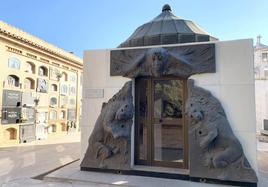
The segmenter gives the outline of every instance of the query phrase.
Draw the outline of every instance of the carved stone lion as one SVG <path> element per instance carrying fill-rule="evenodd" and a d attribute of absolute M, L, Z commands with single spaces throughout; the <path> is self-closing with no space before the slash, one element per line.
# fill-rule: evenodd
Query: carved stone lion
<path fill-rule="evenodd" d="M 93 131 L 90 136 L 87 151 L 81 164 L 81 167 L 96 168 L 121 169 L 125 169 L 129 167 L 130 157 L 130 135 L 132 123 L 133 113 L 132 83 L 131 80 L 124 85 L 122 89 L 111 98 L 107 103 L 103 103 L 102 109 L 100 114 L 97 120 Z"/>
<path fill-rule="evenodd" d="M 194 86 L 193 80 L 188 80 L 188 97 L 186 105 L 186 111 L 189 121 L 189 132 L 190 154 L 190 171 L 194 176 L 227 180 L 242 181 L 258 181 L 254 171 L 250 166 L 243 152 L 243 149 L 239 141 L 235 136 L 228 121 L 227 117 L 221 104 L 210 92 L 202 88 Z"/>

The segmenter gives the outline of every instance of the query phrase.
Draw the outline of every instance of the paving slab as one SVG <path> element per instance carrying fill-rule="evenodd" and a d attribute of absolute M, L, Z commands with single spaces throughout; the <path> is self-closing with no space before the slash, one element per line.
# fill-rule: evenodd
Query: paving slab
<path fill-rule="evenodd" d="M 80 156 L 80 132 L 75 134 L 63 134 L 53 138 L 47 140 L 22 144 L 18 146 L 0 148 L 0 186 L 4 183 L 18 179 L 22 179 L 34 177 L 45 173 L 59 167 L 69 163 L 79 158 Z"/>
<path fill-rule="evenodd" d="M 196 187 L 227 187 L 227 185 L 210 184 L 204 183 L 199 183 L 181 180 L 149 177 L 129 175 L 106 173 L 86 171 L 80 171 L 79 161 L 64 167 L 52 173 L 51 173 L 44 177 L 44 180 L 48 182 L 57 182 L 77 184 L 80 183 L 81 185 L 90 184 L 88 185 L 103 186 L 105 187 L 110 186 L 117 186 L 140 187 Z"/>
<path fill-rule="evenodd" d="M 40 180 L 37 180 L 29 178 L 23 178 L 19 179 L 16 179 L 3 184 L 2 185 L 1 187 L 103 187 L 103 185 L 99 185 L 94 183 L 90 184 L 91 183 L 75 182 L 52 182 Z"/>

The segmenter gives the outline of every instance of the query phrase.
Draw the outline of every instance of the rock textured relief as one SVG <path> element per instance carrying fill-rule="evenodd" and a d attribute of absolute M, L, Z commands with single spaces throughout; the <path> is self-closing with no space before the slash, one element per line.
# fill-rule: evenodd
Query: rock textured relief
<path fill-rule="evenodd" d="M 119 169 L 129 169 L 130 165 L 130 136 L 132 123 L 133 113 L 132 81 L 129 81 L 124 85 L 122 89 L 111 98 L 107 103 L 103 103 L 102 109 L 100 114 L 97 120 L 93 131 L 89 139 L 88 146 L 86 153 L 81 163 L 81 168 L 96 168 Z"/>
<path fill-rule="evenodd" d="M 234 134 L 231 128 L 226 115 L 220 101 L 213 96 L 210 92 L 202 88 L 194 86 L 193 80 L 188 80 L 188 99 L 186 105 L 186 111 L 189 121 L 189 143 L 190 165 L 190 176 L 195 177 L 213 178 L 223 180 L 253 182 L 258 180 L 254 171 L 251 167 L 244 154 L 241 144 Z"/>
<path fill-rule="evenodd" d="M 110 76 L 122 76 L 126 77 L 133 78 L 141 76 L 151 76 L 155 77 L 166 76 L 178 76 L 182 78 L 186 78 L 194 74 L 203 73 L 211 73 L 215 72 L 215 44 L 201 44 L 199 45 L 178 46 L 174 47 L 148 48 L 140 49 L 127 49 L 115 50 L 111 51 L 111 57 Z"/>

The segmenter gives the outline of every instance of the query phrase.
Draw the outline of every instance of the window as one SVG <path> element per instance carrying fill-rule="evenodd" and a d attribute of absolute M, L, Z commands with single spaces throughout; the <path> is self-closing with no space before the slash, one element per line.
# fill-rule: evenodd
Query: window
<path fill-rule="evenodd" d="M 262 61 L 268 61 L 268 53 L 267 52 L 263 52 L 265 53 L 262 53 Z"/>
<path fill-rule="evenodd" d="M 74 82 L 76 82 L 76 74 L 73 73 L 69 75 L 69 81 Z"/>
<path fill-rule="evenodd" d="M 57 131 L 57 126 L 55 124 L 51 125 L 52 127 L 52 131 L 53 133 Z"/>
<path fill-rule="evenodd" d="M 13 57 L 12 57 L 8 59 L 8 66 L 9 68 L 20 69 L 20 62 L 17 58 Z"/>
<path fill-rule="evenodd" d="M 35 65 L 34 64 L 30 62 L 26 62 L 26 68 L 25 72 L 32 73 L 30 74 L 35 74 Z"/>
<path fill-rule="evenodd" d="M 64 84 L 61 84 L 60 89 L 60 94 L 67 95 L 68 93 L 68 85 Z"/>
<path fill-rule="evenodd" d="M 50 106 L 56 106 L 57 104 L 57 98 L 55 97 L 51 97 L 50 100 Z"/>
<path fill-rule="evenodd" d="M 16 140 L 17 134 L 17 130 L 14 128 L 9 128 L 7 129 L 6 130 L 6 135 L 7 139 L 12 140 Z"/>
<path fill-rule="evenodd" d="M 60 96 L 60 106 L 62 107 L 66 107 L 66 106 L 68 103 L 68 97 L 66 96 Z"/>
<path fill-rule="evenodd" d="M 74 100 L 73 98 L 69 100 L 69 105 L 75 105 L 76 101 L 75 103 L 75 98 Z"/>
<path fill-rule="evenodd" d="M 62 79 L 60 80 L 67 81 L 68 81 L 68 77 L 66 72 L 62 72 Z"/>
<path fill-rule="evenodd" d="M 52 110 L 51 112 L 50 110 L 50 120 L 56 120 L 57 118 L 57 111 L 56 110 Z"/>
<path fill-rule="evenodd" d="M 67 112 L 67 120 L 71 121 L 75 121 L 76 119 L 76 109 L 68 109 Z"/>
<path fill-rule="evenodd" d="M 71 95 L 75 95 L 76 94 L 76 90 L 75 86 L 70 86 L 69 89 L 69 94 Z"/>
<path fill-rule="evenodd" d="M 7 82 L 8 86 L 15 87 L 19 87 L 19 83 L 20 85 L 19 81 L 19 77 L 18 77 L 15 75 L 9 75 L 7 78 Z"/>
<path fill-rule="evenodd" d="M 38 74 L 41 76 L 48 76 L 48 69 L 46 67 L 42 66 L 41 67 L 40 65 Z"/>
<path fill-rule="evenodd" d="M 264 69 L 264 73 L 265 79 L 268 79 L 268 69 Z"/>
<path fill-rule="evenodd" d="M 56 92 L 58 89 L 56 84 L 52 84 L 51 87 L 51 91 L 52 91 Z"/>
<path fill-rule="evenodd" d="M 26 78 L 24 81 L 24 89 L 35 89 L 35 81 L 34 80 L 30 78 Z"/>
<path fill-rule="evenodd" d="M 60 114 L 60 119 L 65 119 L 66 113 L 66 111 L 62 110 Z"/>
<path fill-rule="evenodd" d="M 61 123 L 61 130 L 63 131 L 67 131 L 67 125 L 65 123 Z"/>

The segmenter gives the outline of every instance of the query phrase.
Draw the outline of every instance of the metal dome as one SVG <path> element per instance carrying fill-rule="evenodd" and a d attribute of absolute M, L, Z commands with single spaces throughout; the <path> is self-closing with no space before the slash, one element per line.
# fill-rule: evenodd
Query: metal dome
<path fill-rule="evenodd" d="M 185 20 L 174 15 L 171 11 L 171 7 L 167 4 L 162 7 L 162 13 L 155 18 L 151 21 L 142 25 L 136 29 L 134 33 L 124 42 L 119 45 L 119 48 L 124 47 L 150 46 L 151 45 L 174 44 L 179 43 L 198 42 L 218 40 L 217 38 L 211 36 L 205 31 L 193 22 L 189 20 Z"/>

